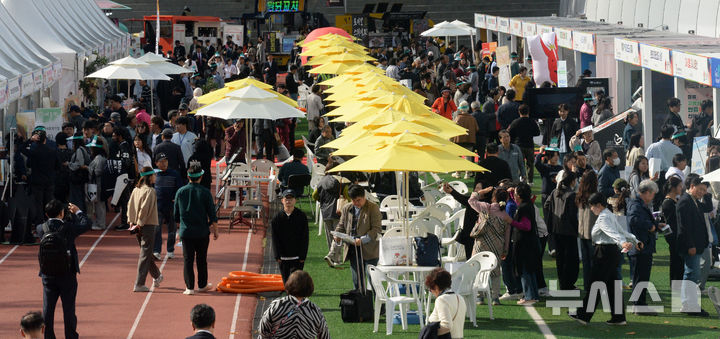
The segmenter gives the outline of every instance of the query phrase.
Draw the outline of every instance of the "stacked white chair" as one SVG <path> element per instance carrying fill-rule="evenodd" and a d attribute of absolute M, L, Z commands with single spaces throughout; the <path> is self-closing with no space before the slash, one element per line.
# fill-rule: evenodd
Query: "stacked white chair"
<path fill-rule="evenodd" d="M 492 294 L 490 278 L 491 273 L 498 265 L 497 257 L 491 252 L 487 251 L 483 251 L 472 256 L 467 262 L 478 262 L 480 265 L 480 269 L 475 278 L 473 285 L 473 295 L 476 296 L 480 293 L 483 293 L 489 310 L 489 319 L 494 320 L 492 305 Z M 476 326 L 476 315 L 473 314 L 472 319 L 474 326 Z M 473 306 L 473 313 L 475 312 L 475 308 Z"/>

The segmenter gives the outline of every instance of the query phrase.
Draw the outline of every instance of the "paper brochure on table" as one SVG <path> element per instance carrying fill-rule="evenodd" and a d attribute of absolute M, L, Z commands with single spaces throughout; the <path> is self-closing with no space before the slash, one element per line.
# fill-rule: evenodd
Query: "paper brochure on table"
<path fill-rule="evenodd" d="M 335 237 L 339 238 L 343 241 L 349 244 L 354 245 L 355 243 L 355 238 L 347 234 L 340 232 L 335 231 L 331 231 L 331 234 Z"/>

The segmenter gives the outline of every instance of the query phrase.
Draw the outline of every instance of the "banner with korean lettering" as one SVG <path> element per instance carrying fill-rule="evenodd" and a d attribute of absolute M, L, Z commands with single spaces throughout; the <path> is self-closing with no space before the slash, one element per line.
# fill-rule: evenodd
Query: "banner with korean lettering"
<path fill-rule="evenodd" d="M 7 93 L 7 100 L 8 102 L 12 102 L 17 100 L 20 98 L 21 92 L 20 80 L 20 76 L 8 80 Z"/>
<path fill-rule="evenodd" d="M 537 34 L 542 34 L 549 33 L 553 32 L 553 27 L 545 25 L 539 24 L 537 24 L 536 27 Z"/>
<path fill-rule="evenodd" d="M 49 137 L 54 138 L 54 136 L 62 130 L 62 125 L 64 120 L 63 115 L 61 108 L 56 107 L 54 108 L 37 108 L 35 112 L 35 124 L 38 125 L 44 126 L 47 134 Z"/>
<path fill-rule="evenodd" d="M 33 75 L 31 71 L 30 73 L 24 74 L 22 75 L 21 80 L 21 89 L 20 96 L 23 97 L 29 96 L 33 91 L 33 85 L 34 87 L 33 79 Z"/>
<path fill-rule="evenodd" d="M 614 43 L 614 51 L 615 59 L 621 61 L 635 65 L 639 66 L 641 63 L 639 46 L 638 42 L 634 41 L 617 38 L 615 38 Z"/>
<path fill-rule="evenodd" d="M 497 20 L 497 31 L 500 32 L 505 33 L 509 33 L 510 27 L 509 20 L 508 18 L 498 17 Z"/>
<path fill-rule="evenodd" d="M 486 25 L 486 29 L 493 31 L 497 30 L 497 17 L 488 15 L 486 15 L 485 20 Z"/>
<path fill-rule="evenodd" d="M 708 57 L 687 53 L 676 51 L 672 51 L 672 59 L 674 75 L 682 78 L 710 86 L 712 82 L 710 71 L 710 63 Z"/>
<path fill-rule="evenodd" d="M 594 36 L 592 33 L 588 33 L 576 31 L 573 31 L 572 38 L 573 36 L 573 48 L 574 50 L 589 54 L 596 54 Z"/>
<path fill-rule="evenodd" d="M 43 71 L 41 70 L 37 70 L 32 73 L 33 81 L 33 91 L 38 91 L 42 89 L 43 89 Z"/>
<path fill-rule="evenodd" d="M 0 106 L 4 106 L 7 103 L 8 99 L 7 86 L 8 84 L 7 80 L 0 80 Z"/>
<path fill-rule="evenodd" d="M 522 29 L 522 21 L 520 20 L 510 19 L 510 34 L 522 37 L 523 34 Z"/>
<path fill-rule="evenodd" d="M 51 87 L 55 80 L 54 77 L 54 73 L 53 66 L 49 65 L 43 68 L 43 88 L 47 88 Z"/>
<path fill-rule="evenodd" d="M 641 66 L 659 72 L 669 75 L 673 74 L 671 59 L 670 49 L 663 48 L 646 44 L 640 44 Z"/>
<path fill-rule="evenodd" d="M 523 27 L 523 37 L 529 37 L 537 35 L 537 28 L 535 23 L 525 22 L 524 21 L 522 25 Z"/>
<path fill-rule="evenodd" d="M 55 81 L 59 81 L 61 79 L 62 75 L 62 63 L 59 61 L 53 64 L 53 70 L 54 74 L 53 77 Z"/>
<path fill-rule="evenodd" d="M 483 14 L 475 13 L 474 16 L 474 26 L 477 28 L 484 28 L 486 27 L 485 20 L 485 15 Z"/>
<path fill-rule="evenodd" d="M 557 41 L 558 46 L 566 48 L 571 49 L 573 48 L 572 41 L 572 31 L 568 29 L 558 28 L 553 29 L 555 30 Z"/>

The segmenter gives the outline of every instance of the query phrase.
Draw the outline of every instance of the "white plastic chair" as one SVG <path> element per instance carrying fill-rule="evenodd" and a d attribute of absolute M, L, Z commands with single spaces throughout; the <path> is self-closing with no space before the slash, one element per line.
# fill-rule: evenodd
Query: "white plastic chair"
<path fill-rule="evenodd" d="M 278 170 L 274 162 L 267 159 L 257 159 L 251 162 L 251 168 L 254 172 L 265 173 L 268 175 L 277 174 Z"/>
<path fill-rule="evenodd" d="M 418 310 L 418 314 L 420 321 L 420 327 L 424 327 L 422 303 L 418 296 L 417 290 L 420 283 L 415 281 L 397 280 L 390 277 L 384 272 L 376 266 L 370 265 L 366 268 L 375 293 L 374 314 L 374 327 L 373 332 L 378 332 L 380 313 L 382 304 L 385 303 L 386 315 L 386 335 L 392 335 L 393 317 L 396 304 L 400 309 L 402 329 L 406 331 L 408 327 L 407 318 L 407 313 L 410 304 L 416 303 Z M 407 286 L 411 296 L 402 296 L 399 292 L 399 285 L 403 284 Z"/>
<path fill-rule="evenodd" d="M 424 199 L 422 200 L 423 204 L 427 207 L 428 206 L 434 205 L 438 200 L 444 196 L 444 193 L 440 192 L 436 187 L 428 187 L 422 188 Z"/>
<path fill-rule="evenodd" d="M 431 217 L 426 218 L 416 218 L 409 224 L 412 234 L 425 237 L 428 232 L 434 234 L 435 228 L 437 226 L 441 226 L 442 222 L 438 219 Z"/>
<path fill-rule="evenodd" d="M 440 239 L 448 238 L 463 226 L 465 213 L 466 209 L 462 209 L 456 212 L 451 216 L 442 221 L 443 225 L 440 230 L 436 229 L 435 235 Z"/>
<path fill-rule="evenodd" d="M 460 266 L 456 271 L 452 273 L 452 282 L 451 287 L 453 291 L 464 299 L 467 306 L 467 314 L 475 327 L 476 325 L 475 307 L 477 301 L 476 294 L 473 288 L 474 281 L 478 273 L 481 269 L 480 263 L 476 261 L 468 261 Z"/>
<path fill-rule="evenodd" d="M 452 214 L 452 208 L 445 204 L 434 204 L 425 208 L 422 212 L 417 215 L 416 218 L 422 218 L 430 216 L 440 220 L 445 220 L 449 218 Z"/>
<path fill-rule="evenodd" d="M 400 207 L 401 201 L 397 195 L 387 195 L 380 203 L 380 210 L 385 212 L 387 216 L 386 220 L 382 220 L 382 225 L 387 227 L 402 219 L 401 218 L 400 211 Z"/>
<path fill-rule="evenodd" d="M 439 203 L 445 204 L 452 208 L 453 212 L 457 212 L 459 210 L 463 208 L 463 206 L 450 195 L 446 195 L 441 198 L 436 202 Z"/>
<path fill-rule="evenodd" d="M 441 243 L 443 247 L 447 247 L 447 256 L 442 256 L 442 263 L 455 263 L 466 260 L 466 256 L 465 252 L 464 245 L 459 243 L 458 240 L 460 233 L 463 229 L 457 229 L 454 236 L 451 238 L 442 238 Z"/>
<path fill-rule="evenodd" d="M 405 231 L 400 227 L 394 227 L 387 230 L 384 234 L 383 232 L 382 238 L 398 237 L 402 237 L 406 236 Z"/>
<path fill-rule="evenodd" d="M 469 190 L 467 186 L 464 182 L 460 181 L 452 181 L 448 183 L 454 190 L 461 194 L 467 194 Z"/>
<path fill-rule="evenodd" d="M 325 168 L 326 166 L 320 163 L 316 163 L 312 165 L 312 169 L 311 174 L 316 175 L 321 177 L 325 175 Z"/>
<path fill-rule="evenodd" d="M 484 251 L 473 255 L 467 262 L 478 262 L 481 267 L 475 278 L 473 285 L 473 295 L 477 296 L 480 291 L 484 293 L 487 303 L 489 311 L 489 319 L 494 320 L 492 305 L 492 294 L 490 278 L 492 271 L 496 268 L 498 263 L 497 258 L 492 252 Z M 474 306 L 472 309 L 472 320 L 475 327 L 476 325 L 476 314 Z"/>
<path fill-rule="evenodd" d="M 244 163 L 234 163 L 232 170 L 223 178 L 227 178 L 227 182 L 229 182 L 229 184 L 224 191 L 224 197 L 223 208 L 228 208 L 228 203 L 230 191 L 233 191 L 237 194 L 235 195 L 242 194 L 242 190 L 237 186 L 247 181 L 251 176 L 251 170 L 250 166 Z"/>

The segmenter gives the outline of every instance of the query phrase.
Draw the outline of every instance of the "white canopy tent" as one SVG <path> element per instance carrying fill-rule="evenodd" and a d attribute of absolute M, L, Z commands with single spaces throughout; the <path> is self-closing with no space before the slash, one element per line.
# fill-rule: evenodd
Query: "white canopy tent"
<path fill-rule="evenodd" d="M 457 44 L 458 36 L 470 36 L 471 44 L 471 48 L 473 55 L 473 61 L 475 52 L 473 35 L 476 30 L 467 24 L 459 20 L 455 20 L 451 22 L 444 21 L 434 25 L 433 27 L 419 34 L 426 37 L 445 37 L 447 47 L 448 37 L 454 36 Z"/>

